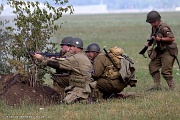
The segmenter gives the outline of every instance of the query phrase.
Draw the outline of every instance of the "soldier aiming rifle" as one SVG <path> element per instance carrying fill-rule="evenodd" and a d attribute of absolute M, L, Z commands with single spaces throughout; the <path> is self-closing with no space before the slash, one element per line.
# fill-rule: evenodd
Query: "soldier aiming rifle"
<path fill-rule="evenodd" d="M 45 53 L 41 52 L 27 52 L 28 55 L 34 55 L 35 53 L 40 54 L 45 57 L 51 58 L 52 57 L 59 58 L 60 57 L 60 53 L 51 53 L 43 52 Z"/>

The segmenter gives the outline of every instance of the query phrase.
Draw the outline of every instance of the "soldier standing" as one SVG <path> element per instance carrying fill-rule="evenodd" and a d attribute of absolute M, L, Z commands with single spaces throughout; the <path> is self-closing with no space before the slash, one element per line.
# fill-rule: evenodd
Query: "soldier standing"
<path fill-rule="evenodd" d="M 123 68 L 121 65 L 121 61 L 123 65 L 123 63 L 126 63 L 122 61 L 124 60 L 122 56 L 121 55 L 123 52 L 124 51 L 120 48 L 116 47 L 112 47 L 110 50 L 109 55 L 112 59 L 114 63 L 114 65 L 112 62 L 107 56 L 105 53 L 100 52 L 100 48 L 98 44 L 94 43 L 92 43 L 88 45 L 86 50 L 87 54 L 92 61 L 93 65 L 93 71 L 94 69 L 92 76 L 97 83 L 97 87 L 100 92 L 101 94 L 102 92 L 102 96 L 98 96 L 99 98 L 103 98 L 105 99 L 109 98 L 113 95 L 116 95 L 122 91 L 123 91 L 124 88 L 131 84 L 131 86 L 135 86 L 135 83 L 131 83 L 131 79 L 129 76 L 128 80 L 129 78 L 128 82 L 123 81 L 121 77 L 120 79 L 120 75 L 119 70 L 121 69 L 126 69 L 125 71 L 131 72 L 125 68 Z M 129 65 L 129 62 L 128 63 Z"/>
<path fill-rule="evenodd" d="M 84 100 L 88 100 L 89 97 L 91 93 L 91 89 L 89 84 L 92 82 L 91 76 L 92 70 L 92 65 L 89 59 L 85 53 L 83 51 L 83 42 L 81 39 L 77 38 L 73 38 L 69 44 L 68 42 L 69 49 L 70 51 L 73 55 L 70 57 L 69 57 L 62 61 L 55 60 L 53 59 L 49 59 L 44 57 L 39 54 L 35 54 L 34 57 L 39 60 L 42 61 L 42 64 L 49 66 L 56 69 L 62 69 L 70 71 L 70 73 L 69 86 L 65 89 L 67 93 L 64 99 L 63 98 L 63 102 L 69 104 L 79 101 Z"/>
<path fill-rule="evenodd" d="M 175 43 L 175 39 L 172 31 L 170 27 L 165 23 L 161 20 L 161 18 L 160 14 L 156 11 L 150 11 L 147 15 L 147 17 L 146 22 L 150 24 L 152 27 L 152 32 L 150 37 L 154 40 L 153 46 L 151 50 L 148 53 L 151 60 L 149 64 L 149 71 L 154 81 L 154 86 L 151 86 L 153 87 L 147 90 L 161 90 L 160 79 L 160 71 L 161 69 L 161 74 L 166 81 L 168 85 L 170 90 L 172 90 L 175 88 L 175 84 L 174 79 L 172 75 L 173 69 L 173 65 L 176 57 L 178 53 L 177 44 Z M 148 46 L 148 43 L 146 43 L 146 46 Z"/>

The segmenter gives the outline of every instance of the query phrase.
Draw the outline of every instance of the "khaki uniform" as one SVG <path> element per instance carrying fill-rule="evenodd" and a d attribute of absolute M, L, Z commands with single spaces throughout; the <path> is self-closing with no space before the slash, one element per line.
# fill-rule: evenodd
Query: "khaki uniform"
<path fill-rule="evenodd" d="M 161 68 L 161 73 L 164 78 L 167 82 L 168 85 L 171 90 L 173 90 L 175 86 L 174 80 L 172 75 L 174 60 L 175 62 L 175 57 L 177 54 L 177 46 L 175 42 L 171 43 L 162 41 L 156 43 L 156 47 L 154 49 L 156 50 L 151 53 L 155 55 L 153 59 L 152 58 L 149 64 L 149 70 L 152 77 L 154 81 L 154 87 L 153 85 L 152 89 L 157 88 L 158 90 L 161 86 L 160 85 L 160 70 Z M 166 23 L 160 22 L 160 23 L 157 29 L 156 28 L 152 27 L 152 34 L 157 30 L 158 30 L 157 35 L 161 37 L 168 37 L 173 38 L 174 36 L 170 28 Z M 171 54 L 171 50 L 174 52 L 174 53 Z M 171 46 L 175 47 L 171 49 L 171 48 Z M 172 54 L 176 53 L 174 54 L 176 55 L 172 55 Z"/>
<path fill-rule="evenodd" d="M 69 57 L 62 61 L 58 61 L 58 65 L 59 64 L 57 67 L 60 69 L 71 71 L 70 72 L 69 86 L 65 89 L 67 93 L 63 101 L 68 104 L 73 103 L 80 100 L 87 100 L 91 92 L 91 89 L 89 85 L 92 81 L 91 77 L 92 69 L 93 71 L 92 65 L 89 59 L 84 52 L 80 52 L 76 54 L 75 54 L 70 57 Z M 47 58 L 42 61 L 42 64 L 46 64 L 49 62 L 47 61 L 56 62 L 57 64 L 57 61 L 56 60 L 48 59 Z"/>
<path fill-rule="evenodd" d="M 69 77 L 70 79 L 69 75 L 69 71 L 61 69 L 56 69 L 56 73 L 54 74 L 52 74 L 53 83 L 53 87 L 61 96 L 61 98 L 64 98 L 65 96 L 65 90 L 64 92 L 65 87 L 68 87 L 69 85 Z M 60 58 L 58 58 L 56 59 L 61 61 L 72 55 L 70 52 L 62 53 L 60 50 L 60 54 L 62 57 Z"/>
<path fill-rule="evenodd" d="M 99 90 L 103 95 L 102 97 L 105 98 L 105 99 L 110 97 L 113 93 L 116 94 L 121 92 L 126 87 L 127 87 L 128 83 L 127 85 L 119 76 L 119 70 L 116 69 L 113 65 L 111 61 L 106 56 L 104 53 L 99 53 L 101 54 L 98 54 L 94 60 L 93 66 L 94 70 L 93 75 L 94 80 L 98 81 L 97 82 L 97 87 Z M 108 69 L 109 70 L 111 71 L 113 68 L 113 72 L 108 73 Z"/>

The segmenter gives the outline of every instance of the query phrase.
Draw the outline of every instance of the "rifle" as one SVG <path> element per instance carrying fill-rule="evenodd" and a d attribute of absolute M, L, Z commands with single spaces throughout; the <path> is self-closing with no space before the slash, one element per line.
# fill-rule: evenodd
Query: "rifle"
<path fill-rule="evenodd" d="M 147 46 L 146 46 L 138 53 L 144 56 L 146 58 L 148 58 L 144 55 L 148 48 L 149 45 L 150 46 L 153 44 L 154 40 L 152 37 L 151 39 L 146 40 L 148 41 L 148 46 Z"/>
<path fill-rule="evenodd" d="M 113 64 L 116 69 L 118 69 L 116 65 L 112 59 L 109 55 L 106 49 L 104 47 L 103 49 L 106 55 L 111 62 Z"/>
<path fill-rule="evenodd" d="M 125 59 L 128 60 L 131 64 L 134 64 L 134 62 L 132 62 L 132 60 L 129 57 L 123 54 L 120 55 L 125 58 Z M 107 56 L 108 58 L 111 59 L 111 62 L 114 62 L 111 58 L 109 58 L 110 57 L 107 51 L 105 48 L 102 49 L 105 51 L 106 55 L 108 55 L 108 56 Z M 113 65 L 115 65 L 115 63 Z M 109 57 L 108 57 L 109 56 Z"/>
<path fill-rule="evenodd" d="M 151 38 L 147 40 L 148 42 L 148 46 L 147 46 L 146 46 L 138 53 L 141 54 L 145 57 L 143 58 L 148 58 L 144 55 L 148 48 L 149 45 L 150 46 L 153 44 L 152 48 L 154 48 L 155 43 L 154 45 L 153 42 L 154 44 L 154 40 L 155 39 Z M 159 30 L 155 30 L 151 36 L 156 36 L 156 35 Z M 153 32 L 153 27 L 152 30 Z"/>
<path fill-rule="evenodd" d="M 60 53 L 48 53 L 44 52 L 46 53 L 38 52 L 27 52 L 28 55 L 34 55 L 35 53 L 40 54 L 43 56 L 51 58 L 52 57 L 58 57 L 56 58 L 60 57 Z"/>
<path fill-rule="evenodd" d="M 116 69 L 119 70 L 119 67 L 118 69 L 116 65 L 110 56 L 109 55 L 106 49 L 104 47 L 103 49 L 106 55 L 107 58 L 108 56 L 108 58 Z M 125 81 L 120 74 L 121 81 L 122 80 L 125 84 Z"/>
<path fill-rule="evenodd" d="M 123 57 L 127 60 L 132 64 L 134 64 L 134 62 L 132 62 L 132 60 L 127 56 L 123 54 L 120 55 Z"/>

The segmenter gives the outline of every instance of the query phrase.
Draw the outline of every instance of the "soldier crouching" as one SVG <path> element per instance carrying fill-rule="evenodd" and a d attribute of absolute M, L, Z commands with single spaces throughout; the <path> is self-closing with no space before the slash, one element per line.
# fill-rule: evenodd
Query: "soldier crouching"
<path fill-rule="evenodd" d="M 91 89 L 89 85 L 92 82 L 91 75 L 93 68 L 91 62 L 87 56 L 86 53 L 83 52 L 83 43 L 81 39 L 77 38 L 73 38 L 68 44 L 70 52 L 71 52 L 72 56 L 66 58 L 65 60 L 61 61 L 60 61 L 53 59 L 46 58 L 42 56 L 39 54 L 35 54 L 34 57 L 39 60 L 42 61 L 42 64 L 46 65 L 55 69 L 61 69 L 70 71 L 70 73 L 69 86 L 65 88 L 65 92 L 67 93 L 63 101 L 66 104 L 71 104 L 76 102 L 85 100 L 87 101 L 91 94 Z"/>
<path fill-rule="evenodd" d="M 132 87 L 135 87 L 137 81 L 135 77 L 135 69 L 132 64 L 133 64 L 131 60 L 127 60 L 127 58 L 123 57 L 123 50 L 117 46 L 110 48 L 110 50 L 108 53 L 105 49 L 105 53 L 100 52 L 100 48 L 98 44 L 94 43 L 93 43 L 89 45 L 88 45 L 86 50 L 87 54 L 91 60 L 93 64 L 93 68 L 94 72 L 93 72 L 92 76 L 97 83 L 97 87 L 99 91 L 99 99 L 103 98 L 104 99 L 111 98 L 113 94 L 114 95 L 119 95 L 117 94 L 124 90 L 123 89 L 129 85 Z"/>

